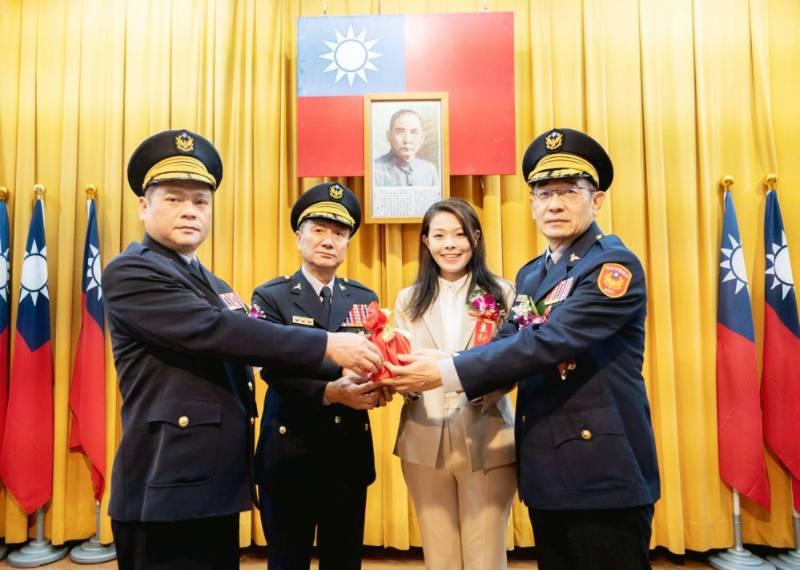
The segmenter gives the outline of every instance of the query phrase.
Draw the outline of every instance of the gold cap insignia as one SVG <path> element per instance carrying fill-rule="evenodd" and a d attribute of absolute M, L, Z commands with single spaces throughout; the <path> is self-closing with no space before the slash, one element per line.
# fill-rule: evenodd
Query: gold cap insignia
<path fill-rule="evenodd" d="M 194 140 L 189 134 L 184 132 L 179 135 L 175 137 L 176 149 L 181 152 L 190 152 L 194 150 Z"/>
<path fill-rule="evenodd" d="M 562 133 L 554 130 L 545 138 L 545 144 L 546 150 L 551 151 L 557 151 L 562 147 L 563 143 L 564 137 Z"/>
<path fill-rule="evenodd" d="M 338 184 L 334 184 L 330 187 L 329 192 L 330 198 L 336 200 L 340 200 L 343 196 L 343 188 Z"/>

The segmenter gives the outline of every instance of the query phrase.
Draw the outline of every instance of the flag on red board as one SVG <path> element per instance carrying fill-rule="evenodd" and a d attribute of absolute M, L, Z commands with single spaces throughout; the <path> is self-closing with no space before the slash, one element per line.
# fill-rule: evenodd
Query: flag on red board
<path fill-rule="evenodd" d="M 800 511 L 800 489 L 798 485 L 800 478 L 800 366 L 800 324 L 798 317 L 796 298 L 786 235 L 776 192 L 771 189 L 767 194 L 765 214 L 765 240 L 766 258 L 763 363 L 761 393 L 764 421 L 764 435 L 767 446 L 774 452 L 791 474 L 795 510 Z"/>
<path fill-rule="evenodd" d="M 101 280 L 102 271 L 95 203 L 94 199 L 88 199 L 88 215 L 82 268 L 81 323 L 69 400 L 72 416 L 69 445 L 71 449 L 77 449 L 86 455 L 91 465 L 91 473 L 96 501 L 102 500 L 105 475 L 105 418 L 105 362 L 104 319 Z"/>
<path fill-rule="evenodd" d="M 43 200 L 37 200 L 30 223 L 21 276 L 21 286 L 14 341 L 14 349 L 10 377 L 7 414 L 0 460 L 0 472 L 7 488 L 26 512 L 31 514 L 50 500 L 52 492 L 53 444 L 53 374 L 45 232 L 44 205 Z"/>
<path fill-rule="evenodd" d="M 719 459 L 721 477 L 731 487 L 766 509 L 770 509 L 770 490 L 762 444 L 763 438 L 757 367 L 757 361 L 751 305 L 745 263 L 734 205 L 730 193 L 726 191 L 724 220 L 722 230 L 718 294 L 716 371 Z"/>
<path fill-rule="evenodd" d="M 8 383 L 10 354 L 9 333 L 10 312 L 9 293 L 10 274 L 9 253 L 10 235 L 7 205 L 6 201 L 0 201 L 0 445 L 2 445 L 6 415 L 8 394 Z"/>
<path fill-rule="evenodd" d="M 449 150 L 451 174 L 512 174 L 516 172 L 514 97 L 514 48 L 513 13 L 506 12 L 298 18 L 297 132 L 297 176 L 364 176 L 364 94 L 447 92 L 449 101 Z"/>

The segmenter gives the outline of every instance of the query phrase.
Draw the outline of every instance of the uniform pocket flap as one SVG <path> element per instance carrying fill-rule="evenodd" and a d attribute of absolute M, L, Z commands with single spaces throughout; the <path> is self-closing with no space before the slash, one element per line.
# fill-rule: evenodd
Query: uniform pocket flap
<path fill-rule="evenodd" d="M 612 406 L 608 406 L 577 413 L 569 413 L 554 415 L 549 418 L 552 432 L 553 442 L 556 447 L 567 441 L 577 439 L 590 440 L 599 435 L 624 435 L 625 431 L 621 418 L 616 408 Z"/>
<path fill-rule="evenodd" d="M 221 423 L 221 406 L 219 402 L 206 400 L 188 399 L 164 399 L 155 404 L 148 415 L 148 422 L 157 422 L 168 423 L 183 428 L 199 425 L 216 425 Z"/>

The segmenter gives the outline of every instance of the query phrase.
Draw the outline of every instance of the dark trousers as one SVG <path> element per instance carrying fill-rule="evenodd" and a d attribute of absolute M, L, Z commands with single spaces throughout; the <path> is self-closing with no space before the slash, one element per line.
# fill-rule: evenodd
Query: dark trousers
<path fill-rule="evenodd" d="M 361 568 L 361 564 L 366 498 L 366 486 L 322 485 L 316 483 L 289 488 L 270 489 L 270 486 L 260 486 L 261 517 L 267 542 L 268 570 L 309 570 L 311 561 L 311 553 L 316 529 L 320 570 L 357 570 Z"/>
<path fill-rule="evenodd" d="M 239 566 L 239 514 L 217 517 L 169 522 L 112 521 L 112 528 L 117 554 L 118 566 L 120 570 L 237 570 Z"/>
<path fill-rule="evenodd" d="M 534 535 L 539 570 L 650 570 L 649 545 L 652 529 L 653 505 L 632 508 L 583 510 L 561 510 L 529 509 Z"/>

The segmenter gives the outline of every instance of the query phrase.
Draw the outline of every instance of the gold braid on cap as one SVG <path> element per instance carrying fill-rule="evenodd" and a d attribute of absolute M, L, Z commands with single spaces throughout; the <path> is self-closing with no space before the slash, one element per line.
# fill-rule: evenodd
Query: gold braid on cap
<path fill-rule="evenodd" d="M 355 221 L 347 209 L 340 203 L 325 201 L 313 204 L 307 208 L 299 215 L 297 223 L 298 227 L 303 220 L 310 217 L 318 217 L 331 219 L 350 227 L 352 229 L 355 225 Z"/>
<path fill-rule="evenodd" d="M 561 178 L 588 175 L 599 189 L 599 176 L 595 167 L 587 160 L 579 156 L 569 153 L 554 153 L 545 156 L 539 161 L 529 175 L 527 180 L 528 184 L 532 184 L 538 181 L 553 178 Z"/>
<path fill-rule="evenodd" d="M 150 168 L 143 179 L 142 190 L 144 191 L 151 184 L 167 180 L 193 180 L 203 182 L 210 185 L 212 190 L 216 188 L 217 182 L 214 176 L 209 173 L 204 163 L 196 158 L 189 156 L 171 156 L 158 162 Z"/>

